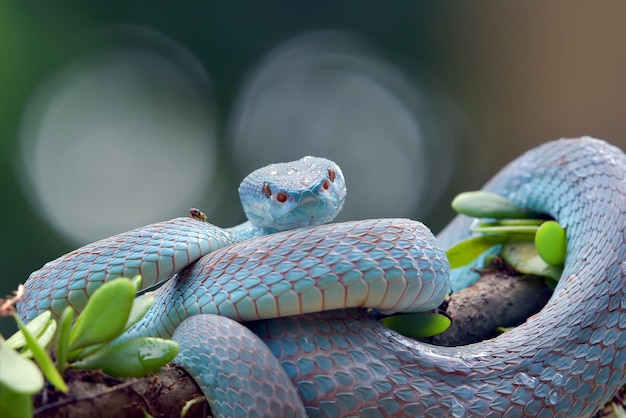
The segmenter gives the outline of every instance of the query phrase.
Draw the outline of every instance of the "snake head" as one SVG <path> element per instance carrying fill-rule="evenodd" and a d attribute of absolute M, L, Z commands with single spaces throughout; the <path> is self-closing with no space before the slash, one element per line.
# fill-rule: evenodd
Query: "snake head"
<path fill-rule="evenodd" d="M 308 156 L 294 162 L 272 164 L 254 171 L 240 183 L 239 192 L 244 211 L 249 221 L 259 227 L 284 230 L 300 227 L 319 225 L 331 221 L 342 208 L 346 194 L 345 180 L 338 165 L 328 159 Z"/>

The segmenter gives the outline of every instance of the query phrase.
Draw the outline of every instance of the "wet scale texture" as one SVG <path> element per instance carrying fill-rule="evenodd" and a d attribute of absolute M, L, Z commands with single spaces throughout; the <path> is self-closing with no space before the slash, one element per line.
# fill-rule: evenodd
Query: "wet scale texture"
<path fill-rule="evenodd" d="M 156 223 L 104 239 L 80 248 L 46 264 L 39 270 L 32 273 L 26 283 L 26 292 L 23 299 L 18 305 L 18 314 L 22 318 L 29 321 L 45 310 L 51 309 L 54 316 L 58 318 L 65 307 L 70 304 L 78 312 L 82 311 L 90 295 L 105 282 L 118 277 L 132 277 L 142 274 L 142 288 L 147 288 L 170 277 L 209 252 L 236 242 L 229 234 L 208 223 L 189 218 L 178 218 L 169 221 Z"/>
<path fill-rule="evenodd" d="M 569 245 L 563 277 L 546 307 L 523 325 L 495 339 L 464 347 L 444 348 L 412 342 L 370 320 L 361 310 L 341 310 L 286 317 L 282 316 L 350 306 L 365 306 L 372 302 L 386 310 L 401 310 L 405 302 L 393 302 L 384 295 L 400 292 L 410 301 L 425 295 L 430 308 L 437 298 L 427 279 L 448 267 L 436 246 L 415 254 L 421 242 L 390 231 L 414 225 L 406 220 L 385 220 L 324 226 L 309 230 L 282 233 L 258 240 L 254 246 L 238 244 L 203 257 L 160 290 L 153 312 L 131 334 L 170 334 L 186 316 L 206 312 L 225 314 L 240 320 L 281 317 L 249 324 L 262 339 L 244 336 L 249 353 L 237 352 L 243 345 L 226 346 L 231 336 L 241 333 L 234 321 L 198 328 L 193 324 L 208 315 L 184 321 L 176 330 L 185 338 L 206 333 L 205 338 L 229 337 L 212 346 L 194 342 L 182 344 L 179 362 L 200 355 L 197 350 L 207 350 L 202 358 L 209 359 L 217 348 L 230 353 L 234 368 L 249 366 L 249 356 L 270 348 L 295 386 L 309 416 L 431 416 L 579 417 L 594 414 L 626 381 L 626 312 L 625 263 L 626 161 L 622 151 L 599 140 L 587 138 L 550 142 L 519 157 L 484 187 L 534 211 L 552 215 L 566 230 Z M 235 405 L 241 398 L 248 409 L 233 416 L 253 413 L 252 389 L 244 388 L 219 401 Z M 467 236 L 468 218 L 457 217 L 440 238 Z M 304 414 L 294 400 L 270 398 L 286 416 Z M 216 366 L 212 362 L 192 361 L 197 376 Z M 29 307 L 43 307 L 45 298 L 28 300 Z M 269 409 L 255 412 L 270 415 Z"/>
<path fill-rule="evenodd" d="M 247 241 L 210 253 L 182 272 L 156 292 L 157 300 L 142 322 L 129 331 L 129 335 L 149 335 L 170 336 L 182 320 L 188 316 L 203 313 L 217 314 L 241 321 L 271 318 L 350 307 L 371 307 L 386 312 L 423 311 L 436 308 L 442 301 L 449 288 L 448 278 L 449 266 L 445 254 L 438 246 L 432 233 L 421 223 L 404 219 L 381 219 L 375 220 L 340 223 L 279 233 L 251 241 Z"/>
<path fill-rule="evenodd" d="M 563 278 L 547 306 L 523 325 L 495 339 L 464 347 L 446 348 L 415 343 L 381 327 L 358 312 L 334 312 L 257 323 L 252 327 L 272 348 L 298 387 L 310 416 L 485 416 L 490 417 L 555 416 L 572 417 L 589 416 L 606 403 L 625 382 L 626 350 L 625 234 L 626 186 L 624 179 L 626 162 L 621 151 L 600 141 L 586 139 L 549 143 L 521 157 L 496 176 L 485 188 L 499 193 L 526 207 L 554 216 L 567 229 L 568 253 Z M 466 228 L 469 221 L 461 216 L 453 227 Z M 346 328 L 336 331 L 338 322 Z"/>
<path fill-rule="evenodd" d="M 302 416 L 306 413 L 291 382 L 282 369 L 276 357 L 266 350 L 257 350 L 255 346 L 261 342 L 247 328 L 240 326 L 233 326 L 233 322 L 222 316 L 212 316 L 209 322 L 204 315 L 190 317 L 174 336 L 182 347 L 185 354 L 179 357 L 179 364 L 188 369 L 198 370 L 194 375 L 195 380 L 207 388 L 204 392 L 208 399 L 212 399 L 211 406 L 213 415 L 229 417 L 240 416 L 256 417 L 265 416 L 279 417 L 284 416 Z M 198 364 L 207 365 L 207 367 L 197 368 Z M 224 332 L 214 332 L 219 328 Z M 199 334 L 206 338 L 198 339 Z M 213 349 L 206 350 L 207 345 Z"/>

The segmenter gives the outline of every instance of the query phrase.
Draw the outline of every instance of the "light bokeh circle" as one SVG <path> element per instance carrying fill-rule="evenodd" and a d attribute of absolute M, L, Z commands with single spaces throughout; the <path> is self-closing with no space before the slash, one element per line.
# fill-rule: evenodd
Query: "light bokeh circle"
<path fill-rule="evenodd" d="M 444 188 L 453 170 L 454 156 L 451 152 L 445 162 L 434 164 L 442 150 L 449 144 L 447 136 L 434 134 L 431 127 L 442 121 L 426 104 L 429 93 L 390 62 L 382 58 L 358 35 L 345 32 L 323 31 L 303 35 L 271 50 L 250 75 L 243 87 L 230 122 L 228 139 L 241 173 L 272 162 L 293 160 L 309 155 L 330 158 L 341 166 L 346 178 L 348 197 L 339 220 L 379 217 L 414 217 L 425 213 L 434 200 L 432 188 L 433 178 Z"/>
<path fill-rule="evenodd" d="M 158 44 L 158 48 L 142 45 L 113 46 L 85 53 L 48 78 L 31 97 L 24 115 L 19 144 L 23 184 L 37 210 L 60 232 L 73 242 L 82 243 L 152 222 L 186 214 L 189 208 L 200 204 L 198 197 L 210 187 L 216 170 L 217 128 L 208 75 L 197 61 L 179 46 L 157 34 L 141 31 L 142 37 L 151 36 L 151 45 Z"/>

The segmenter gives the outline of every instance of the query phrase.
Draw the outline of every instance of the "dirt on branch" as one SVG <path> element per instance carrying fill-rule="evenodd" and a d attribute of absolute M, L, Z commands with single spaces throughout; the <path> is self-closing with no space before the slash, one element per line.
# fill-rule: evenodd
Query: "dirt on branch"
<path fill-rule="evenodd" d="M 183 369 L 176 366 L 166 366 L 157 373 L 142 378 L 120 379 L 108 376 L 99 371 L 85 370 L 67 370 L 64 377 L 70 389 L 67 394 L 60 393 L 49 385 L 35 398 L 35 417 L 57 418 L 61 417 L 74 418 L 107 418 L 112 417 L 143 418 L 147 416 L 158 417 L 179 417 L 187 402 L 196 401 L 185 416 L 189 418 L 210 416 L 210 410 L 200 390 L 192 379 Z"/>

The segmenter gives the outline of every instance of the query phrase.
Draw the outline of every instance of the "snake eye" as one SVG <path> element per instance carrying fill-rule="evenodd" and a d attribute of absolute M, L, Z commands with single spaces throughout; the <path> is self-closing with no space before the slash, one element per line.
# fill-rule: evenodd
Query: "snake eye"
<path fill-rule="evenodd" d="M 281 203 L 282 203 L 286 202 L 288 198 L 287 194 L 283 192 L 279 192 L 276 196 L 276 200 Z"/>
<path fill-rule="evenodd" d="M 271 189 L 268 183 L 263 183 L 262 187 L 262 191 L 264 195 L 268 198 L 271 196 Z"/>
<path fill-rule="evenodd" d="M 322 183 L 322 187 L 326 190 L 328 190 L 330 187 L 330 182 L 328 179 L 326 180 Z"/>
<path fill-rule="evenodd" d="M 328 170 L 328 175 L 331 182 L 335 182 L 334 181 L 336 177 L 336 173 L 334 169 L 329 167 Z M 324 188 L 327 189 L 327 187 Z"/>

